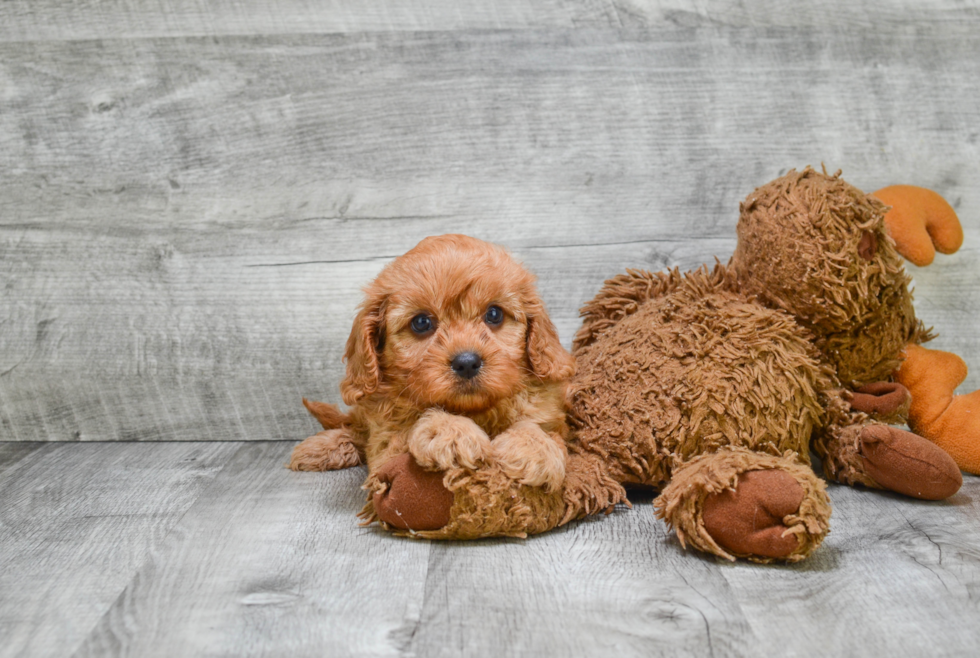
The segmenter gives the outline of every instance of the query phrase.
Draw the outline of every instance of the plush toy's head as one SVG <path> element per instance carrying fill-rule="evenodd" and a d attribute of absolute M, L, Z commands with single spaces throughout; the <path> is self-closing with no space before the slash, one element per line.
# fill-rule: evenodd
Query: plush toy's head
<path fill-rule="evenodd" d="M 838 174 L 829 176 L 808 168 L 801 172 L 794 171 L 755 190 L 741 205 L 737 246 L 731 264 L 743 292 L 757 296 L 763 303 L 787 311 L 812 332 L 825 356 L 836 365 L 843 383 L 851 385 L 884 379 L 896 367 L 899 352 L 918 332 L 903 262 L 886 231 L 884 221 L 885 205 L 842 180 Z"/>
<path fill-rule="evenodd" d="M 438 406 L 455 413 L 478 413 L 492 408 L 498 401 L 511 397 L 532 380 L 560 381 L 570 376 L 575 364 L 562 346 L 534 286 L 534 276 L 501 247 L 459 234 L 427 238 L 387 266 L 366 289 L 366 297 L 352 328 L 346 351 L 347 376 L 340 386 L 346 403 L 355 404 L 362 396 L 377 392 L 389 398 L 403 397 L 419 410 Z"/>

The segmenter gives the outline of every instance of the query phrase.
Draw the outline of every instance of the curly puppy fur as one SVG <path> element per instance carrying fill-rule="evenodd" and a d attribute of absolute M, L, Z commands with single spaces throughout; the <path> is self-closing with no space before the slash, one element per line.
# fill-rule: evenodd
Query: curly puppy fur
<path fill-rule="evenodd" d="M 346 347 L 347 374 L 341 385 L 343 400 L 352 407 L 346 416 L 323 402 L 306 405 L 327 429 L 296 447 L 290 466 L 295 470 L 328 470 L 366 461 L 370 472 L 364 488 L 376 491 L 384 486 L 373 474 L 391 457 L 409 452 L 424 469 L 446 471 L 445 485 L 457 494 L 452 523 L 441 535 L 512 534 L 501 520 L 481 519 L 482 530 L 462 528 L 457 518 L 479 507 L 460 491 L 477 480 L 499 482 L 497 488 L 541 489 L 543 499 L 560 490 L 566 474 L 565 382 L 574 372 L 574 361 L 561 344 L 534 285 L 535 277 L 500 247 L 459 234 L 428 238 L 388 265 L 366 289 Z M 462 377 L 453 368 L 454 358 L 465 353 L 475 354 L 481 364 L 475 377 Z M 551 511 L 540 515 L 557 519 L 564 510 L 559 495 Z M 488 309 L 495 305 L 503 312 L 500 322 L 488 322 Z M 428 319 L 427 331 L 419 331 L 412 321 L 421 315 Z M 362 514 L 369 520 L 376 519 L 370 500 Z"/>

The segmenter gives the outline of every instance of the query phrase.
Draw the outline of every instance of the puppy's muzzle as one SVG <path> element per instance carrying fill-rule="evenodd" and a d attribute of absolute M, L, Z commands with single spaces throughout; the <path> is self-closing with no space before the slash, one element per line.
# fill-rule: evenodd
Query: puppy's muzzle
<path fill-rule="evenodd" d="M 473 352 L 463 352 L 455 356 L 451 362 L 451 366 L 455 374 L 462 379 L 469 380 L 475 377 L 479 372 L 483 364 L 481 357 L 477 354 Z"/>

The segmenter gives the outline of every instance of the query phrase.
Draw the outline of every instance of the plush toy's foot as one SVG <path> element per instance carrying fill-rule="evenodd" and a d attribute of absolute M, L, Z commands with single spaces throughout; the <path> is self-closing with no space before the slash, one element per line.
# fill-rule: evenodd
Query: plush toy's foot
<path fill-rule="evenodd" d="M 719 545 L 734 554 L 750 554 L 770 558 L 785 558 L 799 548 L 799 539 L 784 522 L 785 518 L 798 512 L 805 492 L 792 476 L 785 472 L 777 470 L 760 470 L 740 473 L 736 487 L 705 497 L 702 515 L 705 529 Z"/>
<path fill-rule="evenodd" d="M 296 471 L 322 471 L 337 470 L 355 466 L 363 462 L 357 448 L 351 440 L 348 429 L 333 429 L 323 431 L 304 440 L 293 449 L 290 462 L 287 467 Z"/>
<path fill-rule="evenodd" d="M 951 353 L 929 349 L 916 345 L 909 345 L 906 350 L 906 359 L 895 375 L 896 380 L 908 388 L 913 395 L 908 420 L 909 428 L 933 442 L 949 454 L 961 470 L 980 475 L 980 390 L 964 395 L 953 395 L 955 388 L 966 379 L 967 366 L 960 357 Z"/>
<path fill-rule="evenodd" d="M 441 529 L 449 523 L 454 496 L 443 484 L 444 473 L 423 470 L 409 453 L 405 453 L 390 459 L 374 474 L 383 487 L 374 493 L 372 499 L 375 512 L 378 518 L 394 528 L 411 531 L 431 531 Z"/>
<path fill-rule="evenodd" d="M 919 435 L 886 425 L 862 422 L 862 416 L 853 416 L 850 424 L 834 425 L 821 432 L 812 444 L 822 459 L 827 478 L 848 485 L 860 484 L 875 489 L 885 489 L 924 500 L 941 500 L 953 495 L 962 484 L 962 477 L 956 463 L 943 449 Z M 852 407 L 862 411 L 861 405 L 852 402 Z"/>
<path fill-rule="evenodd" d="M 939 194 L 926 188 L 904 185 L 885 187 L 872 195 L 891 207 L 884 219 L 889 233 L 895 241 L 897 250 L 915 265 L 926 266 L 932 262 L 937 250 L 945 254 L 951 254 L 959 249 L 963 241 L 963 231 L 955 211 Z"/>
<path fill-rule="evenodd" d="M 665 519 L 674 529 L 683 546 L 689 543 L 700 550 L 729 559 L 741 557 L 758 562 L 768 562 L 777 559 L 793 562 L 805 558 L 819 546 L 829 529 L 830 506 L 823 482 L 791 452 L 779 457 L 733 448 L 699 456 L 676 471 L 668 485 L 654 503 L 658 517 Z"/>
<path fill-rule="evenodd" d="M 962 484 L 962 476 L 955 462 L 946 452 L 933 443 L 915 434 L 885 425 L 868 425 L 861 430 L 859 451 L 867 474 L 883 488 L 923 500 L 942 500 L 956 493 Z"/>

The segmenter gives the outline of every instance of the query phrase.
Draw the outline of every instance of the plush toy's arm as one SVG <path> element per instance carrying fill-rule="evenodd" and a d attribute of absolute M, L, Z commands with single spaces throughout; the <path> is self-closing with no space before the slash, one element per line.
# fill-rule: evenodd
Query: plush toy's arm
<path fill-rule="evenodd" d="M 361 516 L 369 522 L 378 519 L 399 530 L 408 531 L 435 531 L 449 524 L 454 495 L 443 483 L 444 471 L 425 471 L 408 452 L 387 460 L 372 477 L 373 481 L 366 484 L 372 492 L 370 501 Z"/>
<path fill-rule="evenodd" d="M 455 468 L 445 471 L 427 471 L 418 466 L 411 454 L 405 453 L 388 460 L 365 484 L 373 494 L 361 514 L 367 523 L 377 520 L 389 527 L 423 539 L 469 539 L 497 536 L 523 537 L 552 529 L 560 523 L 566 512 L 561 489 L 550 493 L 542 486 L 523 485 L 510 477 L 496 464 L 489 464 L 476 470 Z"/>
<path fill-rule="evenodd" d="M 902 255 L 917 266 L 926 266 L 932 262 L 937 250 L 945 254 L 951 254 L 959 249 L 963 241 L 963 231 L 955 211 L 939 194 L 929 189 L 906 185 L 895 185 L 878 190 L 871 195 L 891 207 L 884 218 L 890 235 L 895 241 L 897 249 Z"/>
<path fill-rule="evenodd" d="M 853 410 L 864 413 L 881 423 L 888 424 L 903 424 L 907 421 L 911 400 L 911 394 L 907 388 L 896 382 L 882 382 L 868 384 L 853 391 L 844 391 L 843 396 Z"/>

